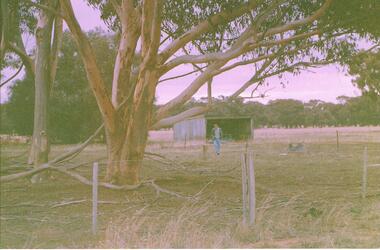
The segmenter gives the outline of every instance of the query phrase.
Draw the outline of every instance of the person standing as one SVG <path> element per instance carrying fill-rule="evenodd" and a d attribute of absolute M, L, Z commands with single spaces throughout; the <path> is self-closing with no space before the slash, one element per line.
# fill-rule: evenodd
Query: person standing
<path fill-rule="evenodd" d="M 218 156 L 220 153 L 221 143 L 222 133 L 222 129 L 217 125 L 219 124 L 214 124 L 214 128 L 212 130 L 212 137 L 215 151 Z"/>

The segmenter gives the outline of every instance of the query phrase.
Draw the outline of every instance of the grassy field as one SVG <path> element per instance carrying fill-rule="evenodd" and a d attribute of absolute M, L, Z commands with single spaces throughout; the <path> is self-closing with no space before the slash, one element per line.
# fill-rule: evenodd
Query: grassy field
<path fill-rule="evenodd" d="M 212 146 L 208 145 L 208 156 L 204 158 L 199 143 L 188 143 L 185 150 L 183 143 L 172 143 L 171 131 L 151 133 L 148 151 L 161 154 L 176 163 L 168 165 L 152 159 L 145 159 L 142 171 L 143 179 L 154 179 L 159 186 L 191 198 L 187 199 L 157 192 L 149 187 L 143 187 L 135 191 L 118 191 L 99 188 L 99 230 L 96 236 L 91 235 L 91 188 L 57 172 L 50 172 L 43 182 L 32 185 L 29 179 L 20 179 L 11 183 L 1 183 L 0 238 L 0 248 L 177 248 L 245 248 L 276 247 L 331 248 L 337 247 L 354 248 L 380 248 L 380 168 L 369 169 L 367 199 L 361 199 L 361 183 L 364 146 L 368 147 L 369 163 L 380 163 L 380 127 L 365 128 L 268 129 L 255 130 L 255 140 L 250 146 L 254 151 L 257 200 L 257 217 L 255 225 L 249 228 L 242 225 L 241 177 L 240 159 L 245 143 L 226 143 L 222 145 L 222 153 L 219 157 L 212 153 Z M 5 175 L 25 170 L 27 145 L 2 145 L 0 174 Z M 91 162 L 97 160 L 101 163 L 101 179 L 105 173 L 105 145 L 91 145 L 76 158 L 65 164 L 69 166 L 82 162 L 86 165 L 75 170 L 86 177 L 91 178 Z M 305 143 L 305 153 L 287 153 L 288 143 Z M 68 150 L 71 146 L 53 146 L 52 156 Z M 336 130 L 339 131 L 340 143 L 339 152 L 336 145 Z"/>

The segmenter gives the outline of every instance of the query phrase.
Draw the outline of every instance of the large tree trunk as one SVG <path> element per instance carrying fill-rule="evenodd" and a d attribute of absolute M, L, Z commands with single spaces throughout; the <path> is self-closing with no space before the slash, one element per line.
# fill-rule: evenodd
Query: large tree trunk
<path fill-rule="evenodd" d="M 159 76 L 157 65 L 157 54 L 160 41 L 160 33 L 162 1 L 144 1 L 141 13 L 142 17 L 140 26 L 140 12 L 133 8 L 133 1 L 123 1 L 121 7 L 121 13 L 122 34 L 118 54 L 115 65 L 112 94 L 112 100 L 115 108 L 122 103 L 126 106 L 116 113 L 117 119 L 116 124 L 122 124 L 123 128 L 116 127 L 114 133 L 108 132 L 108 161 L 107 179 L 110 181 L 115 181 L 121 184 L 137 184 L 140 180 L 140 174 L 148 133 L 152 120 L 153 103 L 155 95 L 155 91 Z M 136 82 L 131 81 L 131 68 L 137 42 L 140 32 L 141 27 L 141 56 L 143 59 L 140 65 L 139 70 L 138 77 Z"/>
<path fill-rule="evenodd" d="M 48 161 L 48 156 L 50 148 L 49 145 L 47 125 L 48 117 L 48 105 L 50 81 L 50 66 L 51 38 L 53 17 L 41 9 L 39 16 L 35 34 L 36 38 L 36 48 L 37 48 L 35 64 L 35 96 L 34 119 L 34 125 L 33 134 L 30 157 L 29 158 L 29 163 L 33 162 L 36 167 Z"/>
<path fill-rule="evenodd" d="M 131 120 L 127 125 L 130 132 L 126 132 L 120 136 L 110 135 L 107 136 L 108 159 L 106 179 L 108 182 L 122 184 L 136 184 L 140 181 L 139 177 L 146 145 L 146 140 L 148 132 L 148 128 L 144 126 L 139 126 L 141 118 Z"/>
<path fill-rule="evenodd" d="M 108 181 L 115 182 L 119 184 L 138 184 L 140 180 L 140 174 L 142 163 L 147 141 L 148 133 L 152 120 L 153 102 L 154 100 L 156 84 L 158 79 L 158 75 L 156 71 L 152 70 L 147 70 L 142 75 L 137 84 L 134 101 L 130 107 L 124 108 L 129 111 L 123 122 L 125 127 L 123 128 L 119 128 L 118 133 L 112 134 L 107 131 L 108 158 L 107 179 Z"/>
<path fill-rule="evenodd" d="M 6 47 L 7 36 L 9 31 L 8 30 L 8 0 L 2 0 L 0 4 L 0 8 L 1 10 L 0 14 L 1 16 L 0 35 L 0 66 L 2 66 L 4 59 Z"/>

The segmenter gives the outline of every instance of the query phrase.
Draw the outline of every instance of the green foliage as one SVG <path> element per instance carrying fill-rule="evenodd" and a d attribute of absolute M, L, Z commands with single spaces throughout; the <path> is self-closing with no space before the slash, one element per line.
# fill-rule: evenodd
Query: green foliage
<path fill-rule="evenodd" d="M 94 97 L 88 83 L 82 61 L 78 53 L 75 45 L 69 33 L 64 33 L 62 47 L 59 57 L 56 78 L 51 90 L 51 96 L 49 102 L 49 114 L 48 118 L 49 134 L 53 143 L 74 143 L 85 139 L 94 132 L 101 123 L 101 117 Z M 5 121 L 9 123 L 12 128 L 10 132 L 25 135 L 31 135 L 33 128 L 34 92 L 34 81 L 28 77 L 23 78 L 25 79 L 16 82 L 11 89 L 11 95 L 9 103 L 2 105 L 2 114 L 5 109 Z M 101 67 L 103 76 L 110 87 L 112 81 L 113 61 L 116 51 L 112 37 L 99 30 L 95 30 L 88 33 L 91 42 L 96 53 L 97 59 Z"/>
<path fill-rule="evenodd" d="M 280 100 L 276 100 L 269 103 L 267 107 L 268 109 L 268 113 L 270 114 L 268 124 L 280 124 L 285 127 L 298 127 L 304 124 L 304 106 L 302 102 L 294 100 L 288 99 L 282 99 Z"/>
<path fill-rule="evenodd" d="M 1 111 L 2 115 L 1 120 L 1 133 L 16 133 L 20 135 L 31 135 L 33 130 L 34 99 L 34 81 L 31 77 L 27 76 L 22 80 L 17 80 L 11 88 L 11 96 L 8 103 L 1 105 Z M 3 128 L 3 123 L 8 124 Z"/>
<path fill-rule="evenodd" d="M 56 142 L 73 143 L 84 139 L 94 132 L 101 122 L 100 112 L 98 110 L 95 99 L 88 84 L 83 64 L 75 46 L 74 42 L 71 38 L 69 33 L 64 33 L 61 53 L 58 65 L 56 79 L 52 90 L 50 104 L 50 132 L 52 140 Z M 113 60 L 115 53 L 114 45 L 111 37 L 103 33 L 99 29 L 88 33 L 99 63 L 101 66 L 103 76 L 107 83 L 111 83 L 112 77 Z"/>
<path fill-rule="evenodd" d="M 365 52 L 359 53 L 350 60 L 349 67 L 349 73 L 355 77 L 354 82 L 359 88 L 373 96 L 380 97 L 380 49 L 376 52 L 368 53 Z"/>

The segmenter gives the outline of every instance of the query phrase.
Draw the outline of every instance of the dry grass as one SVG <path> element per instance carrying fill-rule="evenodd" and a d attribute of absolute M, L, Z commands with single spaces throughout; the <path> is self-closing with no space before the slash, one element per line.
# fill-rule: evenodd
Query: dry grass
<path fill-rule="evenodd" d="M 169 215 L 163 212 L 156 217 L 146 214 L 137 213 L 121 221 L 111 222 L 106 231 L 105 236 L 105 240 L 101 243 L 101 247 L 108 248 L 215 248 L 234 247 L 234 242 L 229 231 L 223 231 L 215 232 L 207 230 L 206 226 L 200 220 L 207 220 L 212 215 L 208 212 L 210 208 L 208 205 L 202 205 L 194 206 L 194 204 L 187 204 L 173 214 Z"/>
<path fill-rule="evenodd" d="M 217 230 L 208 228 L 207 224 L 215 220 L 221 220 L 218 214 L 209 213 L 213 210 L 209 205 L 186 205 L 173 214 L 162 212 L 155 217 L 148 213 L 138 213 L 120 220 L 109 223 L 105 235 L 105 240 L 100 243 L 101 248 L 263 248 L 280 248 L 299 247 L 308 248 L 312 247 L 325 248 L 358 247 L 380 247 L 380 233 L 373 226 L 371 231 L 365 233 L 351 227 L 354 223 L 350 206 L 322 206 L 317 209 L 312 206 L 302 214 L 298 213 L 300 204 L 296 197 L 285 202 L 274 202 L 273 197 L 268 196 L 263 202 L 262 206 L 258 208 L 257 219 L 254 227 L 247 227 L 237 222 Z M 365 211 L 365 217 L 371 217 L 378 216 L 378 206 Z"/>
<path fill-rule="evenodd" d="M 380 248 L 380 169 L 369 169 L 368 199 L 360 199 L 360 187 L 364 145 L 368 147 L 369 163 L 380 163 L 380 128 L 338 128 L 341 134 L 341 145 L 338 153 L 335 144 L 336 128 L 290 130 L 272 129 L 256 131 L 254 144 L 257 191 L 257 219 L 254 227 L 250 228 L 241 225 L 241 189 L 240 154 L 245 144 L 231 143 L 222 145 L 222 154 L 218 157 L 213 154 L 210 145 L 207 158 L 202 158 L 202 148 L 195 145 L 184 149 L 183 145 L 172 148 L 169 141 L 150 144 L 148 150 L 161 154 L 181 164 L 181 168 L 174 166 L 165 166 L 149 159 L 145 160 L 142 175 L 147 179 L 154 178 L 160 186 L 187 195 L 194 195 L 207 183 L 214 179 L 196 202 L 184 200 L 162 194 L 157 198 L 153 190 L 146 188 L 133 192 L 124 192 L 100 189 L 99 200 L 116 202 L 99 206 L 99 234 L 95 239 L 91 235 L 91 189 L 63 175 L 53 173 L 52 178 L 40 184 L 31 185 L 26 179 L 11 183 L 1 183 L 1 207 L 0 248 L 82 248 L 86 247 L 127 248 L 223 248 L 288 247 L 343 247 Z M 10 145 L 1 148 L 1 174 L 17 172 L 17 161 L 25 160 L 25 155 L 16 159 L 8 157 L 19 155 L 26 150 L 25 146 Z M 106 154 L 104 145 L 91 145 L 73 163 L 94 160 Z M 305 141 L 306 153 L 286 153 L 288 142 Z M 55 208 L 50 208 L 58 202 L 87 199 L 88 202 Z M 54 156 L 67 148 L 63 146 L 57 146 L 52 148 Z M 79 173 L 90 177 L 90 168 L 79 168 Z M 102 167 L 101 177 L 105 172 Z M 15 163 L 16 167 L 8 168 Z M 161 147 L 159 143 L 167 146 Z"/>

